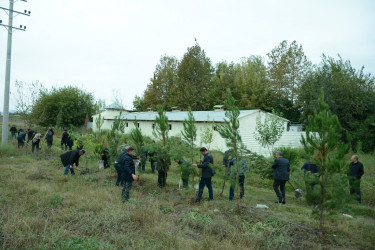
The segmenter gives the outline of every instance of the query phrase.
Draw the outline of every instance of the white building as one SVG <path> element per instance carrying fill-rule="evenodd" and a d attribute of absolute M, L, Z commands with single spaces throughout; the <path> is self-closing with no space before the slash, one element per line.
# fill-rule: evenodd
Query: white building
<path fill-rule="evenodd" d="M 200 147 L 201 141 L 201 137 L 202 131 L 205 127 L 210 126 L 214 128 L 214 137 L 213 142 L 209 145 L 201 144 L 204 146 L 212 150 L 218 150 L 223 151 L 227 149 L 225 141 L 215 129 L 217 125 L 224 123 L 225 117 L 225 111 L 222 109 L 215 109 L 215 111 L 192 111 L 196 122 L 198 136 L 197 137 L 196 145 Z M 266 116 L 272 116 L 274 115 L 257 109 L 255 110 L 241 110 L 239 118 L 240 126 L 240 134 L 244 143 L 249 150 L 265 155 L 269 155 L 269 151 L 261 146 L 254 138 L 254 134 L 256 126 L 256 121 L 258 117 L 263 121 Z M 122 119 L 126 120 L 126 124 L 125 133 L 129 133 L 132 128 L 135 128 L 134 121 L 137 120 L 137 125 L 141 130 L 143 134 L 154 138 L 153 134 L 154 122 L 158 112 L 153 111 L 145 112 L 131 112 L 127 110 L 122 110 Z M 183 129 L 183 121 L 188 118 L 188 112 L 175 110 L 171 112 L 166 112 L 169 122 L 170 129 L 169 136 L 181 136 L 181 132 Z M 284 132 L 280 140 L 275 145 L 275 147 L 284 146 L 297 147 L 301 147 L 300 140 L 304 132 L 294 132 L 288 131 L 288 126 L 289 120 L 282 118 L 284 121 Z M 102 117 L 104 117 L 104 123 L 102 129 L 110 129 L 115 117 L 119 115 L 119 111 L 110 110 L 106 112 L 102 112 Z M 95 119 L 99 115 L 94 115 L 93 130 L 96 131 Z"/>

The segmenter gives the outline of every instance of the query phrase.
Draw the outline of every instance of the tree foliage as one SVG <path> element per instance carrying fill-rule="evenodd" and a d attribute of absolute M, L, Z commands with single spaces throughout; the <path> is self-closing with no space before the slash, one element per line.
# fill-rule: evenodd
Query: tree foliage
<path fill-rule="evenodd" d="M 320 181 L 319 179 L 320 189 L 319 209 L 320 211 L 320 231 L 323 232 L 324 216 L 324 212 L 329 199 L 333 199 L 339 197 L 338 193 L 331 195 L 334 191 L 339 189 L 335 180 L 344 174 L 344 166 L 347 165 L 343 161 L 344 155 L 348 152 L 350 145 L 341 140 L 343 131 L 337 115 L 332 114 L 327 103 L 324 102 L 324 91 L 321 89 L 321 94 L 318 100 L 319 107 L 317 111 L 314 111 L 314 114 L 309 116 L 306 128 L 306 138 L 302 136 L 301 141 L 307 153 L 317 152 L 317 165 L 320 166 Z M 333 189 L 329 189 L 330 185 L 335 187 Z M 347 136 L 350 142 L 350 135 Z"/>
<path fill-rule="evenodd" d="M 62 126 L 68 126 L 71 124 L 75 126 L 79 126 L 83 125 L 87 114 L 91 117 L 94 112 L 94 98 L 92 94 L 84 91 L 76 87 L 70 86 L 59 88 L 53 88 L 50 90 L 42 90 L 38 98 L 33 105 L 30 116 L 35 123 L 42 126 L 47 126 L 56 125 L 58 116 L 61 109 L 60 124 Z"/>

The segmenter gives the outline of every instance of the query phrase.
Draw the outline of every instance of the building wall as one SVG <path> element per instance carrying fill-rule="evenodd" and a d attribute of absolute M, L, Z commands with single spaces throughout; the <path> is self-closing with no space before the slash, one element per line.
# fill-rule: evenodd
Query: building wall
<path fill-rule="evenodd" d="M 244 143 L 248 149 L 261 155 L 269 156 L 269 152 L 267 148 L 262 147 L 255 139 L 254 134 L 256 126 L 256 121 L 259 116 L 263 122 L 267 114 L 268 115 L 272 115 L 264 112 L 257 112 L 240 118 L 240 134 Z M 301 140 L 301 135 L 305 135 L 305 132 L 291 132 L 287 131 L 287 121 L 285 121 L 284 130 L 283 134 L 280 140 L 276 143 L 274 147 L 286 146 L 295 147 L 301 147 L 300 138 Z M 226 151 L 227 147 L 224 140 L 217 131 L 213 131 L 214 135 L 213 142 L 211 145 L 202 144 L 202 145 L 212 150 Z M 144 135 L 154 138 L 152 125 L 155 121 L 139 121 L 139 127 Z M 172 126 L 172 130 L 169 131 L 169 136 L 182 136 L 181 131 L 183 131 L 183 122 L 169 122 Z M 207 126 L 212 126 L 212 124 L 202 123 L 196 123 L 197 129 L 197 135 L 196 146 L 201 147 L 201 139 L 202 130 Z M 114 120 L 105 120 L 102 129 L 107 130 L 111 129 L 111 126 Z M 125 128 L 125 133 L 129 133 L 132 128 L 135 128 L 133 121 L 128 121 L 128 127 Z M 117 113 L 104 113 L 105 117 L 113 117 L 118 115 L 118 111 Z M 93 125 L 93 130 L 96 131 L 95 119 Z"/>
<path fill-rule="evenodd" d="M 105 110 L 101 112 L 101 116 L 105 119 L 104 120 L 103 124 L 101 128 L 103 130 L 110 130 L 113 123 L 113 120 L 106 120 L 106 119 L 111 118 L 111 119 L 121 114 L 119 110 L 113 110 L 109 109 L 111 110 Z M 93 131 L 97 131 L 96 120 L 100 116 L 97 114 L 95 115 L 93 115 L 93 122 L 92 127 Z M 128 113 L 127 111 L 123 111 L 122 114 Z"/>

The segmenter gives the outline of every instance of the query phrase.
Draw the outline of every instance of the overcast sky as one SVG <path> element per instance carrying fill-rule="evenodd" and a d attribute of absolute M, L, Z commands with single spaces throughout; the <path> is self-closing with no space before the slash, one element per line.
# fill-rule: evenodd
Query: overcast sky
<path fill-rule="evenodd" d="M 238 62 L 240 58 L 252 55 L 260 55 L 267 59 L 266 54 L 283 40 L 296 41 L 302 45 L 307 56 L 315 63 L 319 63 L 323 53 L 335 57 L 339 54 L 345 59 L 349 59 L 355 68 L 365 67 L 365 72 L 375 75 L 375 0 L 269 0 L 265 1 L 241 0 L 226 1 L 216 0 L 133 0 L 28 0 L 27 4 L 18 0 L 15 4 L 15 10 L 31 10 L 31 17 L 17 16 L 14 20 L 14 26 L 27 25 L 27 32 L 18 31 L 13 34 L 11 80 L 11 98 L 10 109 L 15 109 L 15 80 L 30 82 L 40 80 L 46 87 L 70 85 L 75 85 L 93 93 L 96 98 L 104 99 L 107 105 L 113 101 L 114 91 L 120 94 L 127 108 L 130 109 L 135 95 L 142 95 L 161 56 L 165 54 L 182 58 L 188 47 L 193 46 L 195 37 L 214 65 L 222 60 Z M 0 109 L 3 110 L 7 31 L 0 27 Z M 4 23 L 8 23 L 6 12 L 0 11 L 0 18 Z M 0 0 L 0 7 L 9 7 L 9 0 Z"/>

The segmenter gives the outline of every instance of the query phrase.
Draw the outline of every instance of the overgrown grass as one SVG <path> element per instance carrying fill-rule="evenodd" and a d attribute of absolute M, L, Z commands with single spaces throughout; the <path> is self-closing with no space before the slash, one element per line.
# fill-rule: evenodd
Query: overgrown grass
<path fill-rule="evenodd" d="M 374 231 L 375 227 L 374 190 L 375 156 L 360 155 L 360 159 L 365 165 L 365 174 L 362 181 L 363 205 L 349 204 L 341 211 L 336 211 L 327 216 L 326 224 L 327 232 L 321 237 L 317 236 L 318 223 L 312 210 L 303 199 L 295 200 L 292 187 L 287 187 L 287 205 L 274 204 L 275 197 L 270 180 L 262 180 L 250 170 L 245 181 L 245 197 L 241 204 L 240 214 L 237 214 L 236 203 L 228 201 L 229 186 L 227 183 L 223 198 L 216 197 L 221 191 L 222 184 L 221 173 L 213 177 L 214 201 L 205 201 L 198 204 L 194 203 L 195 191 L 191 189 L 178 191 L 179 174 L 177 167 L 173 166 L 168 174 L 166 191 L 157 187 L 157 175 L 152 173 L 148 164 L 146 173 L 141 176 L 142 183 L 134 183 L 130 201 L 123 204 L 121 197 L 121 188 L 114 186 L 115 176 L 111 170 L 97 171 L 96 164 L 92 162 L 88 164 L 89 172 L 83 175 L 78 174 L 63 176 L 63 167 L 59 161 L 58 156 L 61 152 L 56 148 L 47 153 L 45 149 L 36 156 L 30 154 L 26 149 L 15 152 L 15 156 L 8 155 L 1 157 L 0 168 L 0 245 L 5 249 L 51 249 L 121 249 L 126 248 L 149 249 L 235 249 L 371 249 L 375 244 Z M 269 210 L 257 209 L 255 204 L 267 204 Z M 215 162 L 221 162 L 221 154 L 214 152 Z M 343 217 L 342 213 L 353 215 L 352 219 Z M 205 188 L 204 201 L 209 196 Z"/>

